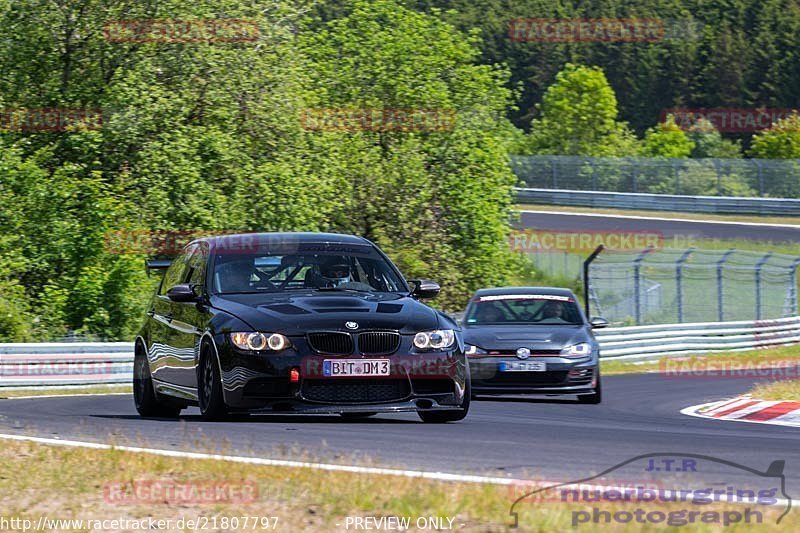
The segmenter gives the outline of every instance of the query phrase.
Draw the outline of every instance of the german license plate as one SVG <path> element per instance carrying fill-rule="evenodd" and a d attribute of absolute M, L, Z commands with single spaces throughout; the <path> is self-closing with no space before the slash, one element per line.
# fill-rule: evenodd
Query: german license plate
<path fill-rule="evenodd" d="M 386 376 L 390 375 L 390 365 L 388 359 L 345 359 L 329 360 L 327 359 L 323 361 L 323 375 L 328 377 L 349 376 Z"/>
<path fill-rule="evenodd" d="M 512 361 L 508 362 L 499 362 L 499 370 L 502 372 L 542 372 L 546 371 L 546 363 L 542 361 Z"/>

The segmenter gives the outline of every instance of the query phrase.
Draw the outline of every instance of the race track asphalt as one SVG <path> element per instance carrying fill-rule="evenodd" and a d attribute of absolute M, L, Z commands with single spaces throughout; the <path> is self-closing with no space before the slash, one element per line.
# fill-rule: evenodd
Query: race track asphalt
<path fill-rule="evenodd" d="M 87 396 L 29 399 L 0 399 L 0 432 L 191 451 L 223 451 L 229 454 L 284 459 L 298 459 L 456 473 L 464 473 L 532 479 L 569 480 L 587 477 L 639 454 L 670 452 L 706 454 L 764 471 L 773 460 L 786 460 L 787 491 L 800 497 L 800 429 L 796 428 L 694 418 L 678 413 L 683 407 L 735 396 L 749 389 L 754 380 L 739 378 L 707 380 L 668 378 L 656 373 L 605 377 L 605 402 L 600 405 L 581 405 L 570 398 L 516 401 L 475 400 L 469 415 L 463 422 L 440 425 L 422 424 L 414 414 L 384 415 L 359 421 L 345 420 L 337 416 L 258 415 L 217 423 L 201 421 L 196 407 L 186 410 L 180 420 L 141 419 L 135 412 L 132 399 L 126 395 Z"/>
<path fill-rule="evenodd" d="M 541 210 L 531 211 L 521 211 L 519 220 L 515 223 L 515 227 L 568 232 L 594 231 L 599 232 L 636 232 L 659 233 L 670 246 L 692 246 L 692 239 L 736 239 L 800 243 L 800 227 L 788 225 L 765 225 L 723 222 L 704 222 L 689 220 L 642 217 L 623 217 L 616 215 L 594 215 L 559 213 L 557 206 L 551 210 L 543 205 Z M 702 215 L 687 215 L 687 218 L 698 218 Z"/>

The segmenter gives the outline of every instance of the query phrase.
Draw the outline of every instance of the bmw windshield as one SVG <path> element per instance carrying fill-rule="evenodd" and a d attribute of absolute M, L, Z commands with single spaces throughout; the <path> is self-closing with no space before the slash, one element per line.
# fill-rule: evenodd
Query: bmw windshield
<path fill-rule="evenodd" d="M 213 294 L 269 293 L 293 290 L 332 290 L 372 292 L 409 293 L 409 288 L 395 267 L 371 245 L 364 245 L 317 243 L 301 243 L 288 246 L 254 246 L 252 250 L 219 250 L 215 257 L 211 285 Z"/>

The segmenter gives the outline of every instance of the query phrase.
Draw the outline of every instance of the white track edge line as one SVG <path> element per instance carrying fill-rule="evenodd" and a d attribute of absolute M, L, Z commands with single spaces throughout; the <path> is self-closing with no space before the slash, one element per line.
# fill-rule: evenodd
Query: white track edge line
<path fill-rule="evenodd" d="M 135 453 L 143 453 L 169 457 L 214 460 L 268 466 L 298 468 L 366 474 L 385 475 L 456 482 L 480 483 L 500 485 L 531 484 L 530 480 L 437 472 L 422 471 L 334 464 L 260 458 L 256 457 L 234 456 L 160 449 L 113 445 L 93 442 L 47 438 L 12 434 L 0 434 L 0 439 L 31 442 L 48 445 L 106 450 L 117 450 Z"/>

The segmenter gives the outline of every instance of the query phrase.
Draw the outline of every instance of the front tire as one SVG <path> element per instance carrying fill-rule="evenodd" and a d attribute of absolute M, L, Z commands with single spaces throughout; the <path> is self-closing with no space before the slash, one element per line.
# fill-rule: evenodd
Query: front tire
<path fill-rule="evenodd" d="M 602 401 L 602 383 L 600 374 L 598 369 L 597 382 L 593 393 L 585 395 L 578 395 L 578 402 L 582 404 L 600 404 Z"/>
<path fill-rule="evenodd" d="M 140 416 L 150 418 L 177 418 L 182 408 L 174 403 L 164 399 L 158 395 L 153 386 L 152 379 L 147 358 L 140 350 L 136 350 L 134 361 L 133 390 L 135 406 Z"/>
<path fill-rule="evenodd" d="M 471 383 L 471 379 L 469 375 L 469 371 L 467 371 L 467 378 L 465 384 L 464 399 L 460 410 L 437 411 L 418 411 L 418 415 L 424 423 L 443 423 L 460 421 L 466 417 L 468 413 L 472 396 Z"/>
<path fill-rule="evenodd" d="M 200 370 L 198 378 L 198 401 L 201 413 L 205 420 L 211 421 L 224 419 L 228 415 L 227 407 L 224 401 L 222 390 L 222 384 L 219 369 L 214 351 L 208 344 L 204 344 L 201 352 L 200 365 Z"/>

